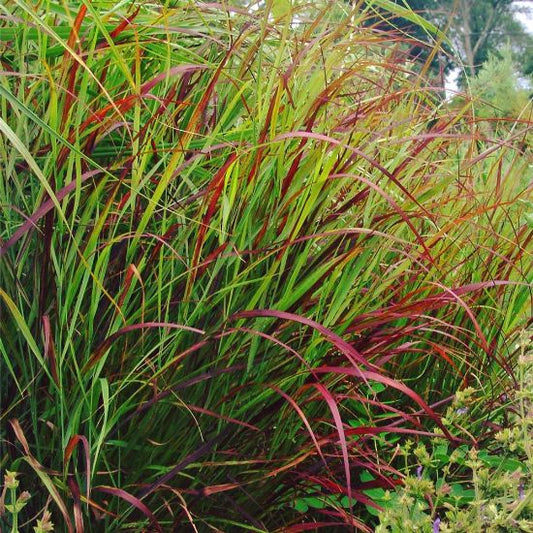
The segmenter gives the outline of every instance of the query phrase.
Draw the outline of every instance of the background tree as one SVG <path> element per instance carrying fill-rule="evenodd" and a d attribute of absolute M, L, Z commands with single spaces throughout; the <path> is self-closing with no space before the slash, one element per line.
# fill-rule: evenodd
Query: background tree
<path fill-rule="evenodd" d="M 450 14 L 452 18 L 451 31 L 450 35 L 462 57 L 463 63 L 470 76 L 474 76 L 488 59 L 491 53 L 496 52 L 509 41 L 517 56 L 533 40 L 514 16 L 512 0 L 477 0 L 473 2 L 469 0 L 454 0 Z M 444 2 L 450 4 L 450 0 Z"/>
<path fill-rule="evenodd" d="M 473 94 L 480 99 L 481 105 L 476 106 L 478 116 L 486 118 L 498 118 L 519 117 L 527 108 L 529 99 L 527 90 L 520 86 L 518 77 L 514 75 L 516 69 L 512 56 L 512 49 L 508 46 L 504 46 L 499 56 L 491 55 L 479 70 L 475 78 L 471 80 L 470 85 Z"/>
<path fill-rule="evenodd" d="M 388 2 L 377 2 L 373 0 L 365 0 L 368 7 L 376 10 L 380 19 L 379 26 L 384 29 L 394 28 L 409 35 L 421 44 L 412 47 L 410 55 L 422 61 L 427 60 L 428 50 L 434 40 L 428 31 L 403 15 L 402 7 L 408 7 L 443 31 L 449 23 L 448 35 L 459 61 L 451 55 L 438 63 L 434 61 L 433 68 L 443 68 L 447 71 L 455 67 L 463 66 L 468 74 L 472 77 L 478 73 L 481 67 L 491 54 L 497 54 L 509 41 L 515 60 L 521 64 L 521 72 L 528 75 L 533 69 L 530 57 L 533 47 L 533 38 L 515 17 L 516 3 L 511 0 L 394 0 Z M 388 4 L 395 4 L 400 8 L 397 12 L 387 16 L 382 8 Z"/>

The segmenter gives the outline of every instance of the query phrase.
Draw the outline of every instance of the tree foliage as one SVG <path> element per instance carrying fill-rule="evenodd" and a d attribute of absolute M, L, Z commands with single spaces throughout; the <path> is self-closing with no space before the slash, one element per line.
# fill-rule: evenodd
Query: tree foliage
<path fill-rule="evenodd" d="M 471 82 L 471 90 L 485 105 L 479 106 L 478 115 L 487 118 L 519 117 L 528 106 L 529 100 L 527 90 L 521 88 L 518 79 L 514 74 L 515 68 L 510 47 L 506 45 L 501 52 L 501 56 L 490 55 L 479 71 L 477 75 Z"/>
<path fill-rule="evenodd" d="M 441 30 L 446 30 L 450 43 L 444 45 L 443 49 L 452 53 L 443 58 L 433 60 L 432 67 L 447 70 L 460 66 L 471 76 L 477 74 L 485 61 L 509 41 L 515 57 L 521 64 L 523 73 L 531 72 L 532 68 L 528 56 L 533 46 L 533 37 L 528 34 L 514 15 L 515 7 L 512 0 L 391 0 L 390 4 L 409 8 L 422 16 Z M 426 30 L 404 16 L 400 10 L 391 16 L 380 13 L 379 27 L 383 29 L 395 29 L 410 36 L 417 42 L 410 51 L 410 56 L 422 61 L 427 60 L 431 46 L 435 39 Z M 370 9 L 376 3 L 372 0 L 365 0 Z"/>

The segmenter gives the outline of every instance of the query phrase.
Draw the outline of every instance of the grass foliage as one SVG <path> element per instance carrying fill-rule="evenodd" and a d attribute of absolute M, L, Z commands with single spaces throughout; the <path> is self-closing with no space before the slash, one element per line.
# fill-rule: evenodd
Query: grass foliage
<path fill-rule="evenodd" d="M 437 435 L 450 449 L 465 444 L 480 446 L 491 428 L 482 422 L 514 377 L 515 351 L 509 346 L 531 312 L 531 202 L 525 125 L 493 140 L 478 131 L 469 103 L 452 112 L 403 58 L 403 41 L 362 25 L 369 12 L 336 4 L 270 1 L 259 9 L 195 2 L 70 2 L 8 0 L 0 9 L 0 207 L 0 304 L 1 468 L 18 472 L 21 486 L 31 494 L 22 513 L 63 530 L 295 531 L 354 528 L 370 532 L 378 505 L 371 489 L 393 490 L 406 475 L 395 461 L 398 444 Z M 440 415 L 457 391 L 469 385 L 481 391 L 483 400 L 477 404 L 477 433 L 451 431 Z"/>

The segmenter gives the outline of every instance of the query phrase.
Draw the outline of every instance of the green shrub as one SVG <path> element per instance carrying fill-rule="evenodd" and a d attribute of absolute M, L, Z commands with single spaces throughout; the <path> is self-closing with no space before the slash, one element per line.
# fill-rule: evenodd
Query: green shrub
<path fill-rule="evenodd" d="M 516 118 L 524 116 L 529 119 L 531 112 L 530 105 L 529 92 L 527 88 L 520 86 L 520 81 L 517 75 L 510 46 L 506 46 L 501 52 L 500 56 L 491 56 L 483 65 L 478 75 L 470 82 L 472 94 L 480 101 L 477 107 L 478 114 L 484 118 Z"/>
<path fill-rule="evenodd" d="M 416 462 L 417 466 L 405 468 L 407 476 L 401 488 L 383 496 L 383 512 L 376 532 L 422 531 L 447 533 L 462 531 L 466 533 L 489 532 L 527 532 L 533 529 L 533 376 L 533 352 L 530 336 L 524 331 L 519 343 L 519 355 L 517 365 L 518 389 L 509 391 L 509 400 L 503 405 L 506 424 L 501 420 L 502 414 L 493 415 L 483 422 L 501 428 L 483 441 L 478 442 L 476 447 L 463 445 L 450 452 L 448 445 L 435 440 L 429 453 L 422 443 L 412 454 L 410 447 L 403 450 L 411 462 Z M 474 389 L 458 392 L 446 415 L 446 425 L 456 433 L 477 426 L 470 418 L 469 412 L 483 397 L 477 399 Z"/>

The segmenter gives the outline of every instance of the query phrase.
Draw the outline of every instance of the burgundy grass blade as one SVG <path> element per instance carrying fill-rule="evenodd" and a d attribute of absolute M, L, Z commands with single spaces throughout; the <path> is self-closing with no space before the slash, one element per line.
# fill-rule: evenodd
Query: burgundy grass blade
<path fill-rule="evenodd" d="M 215 212 L 218 201 L 223 190 L 225 176 L 228 170 L 238 156 L 234 151 L 228 157 L 225 163 L 217 172 L 209 184 L 207 194 L 212 193 L 207 205 L 206 213 L 202 218 L 201 224 L 199 228 L 194 251 L 191 266 L 191 275 L 188 281 L 187 288 L 185 294 L 185 299 L 189 299 L 194 282 L 198 273 L 198 265 L 207 230 L 209 226 L 211 219 Z"/>
<path fill-rule="evenodd" d="M 126 17 L 109 33 L 110 37 L 114 40 L 129 26 L 133 23 L 134 20 L 137 16 L 142 6 L 138 6 L 136 10 L 130 15 Z"/>
<path fill-rule="evenodd" d="M 145 516 L 150 520 L 150 522 L 157 532 L 163 532 L 163 530 L 156 518 L 147 506 L 140 500 L 123 489 L 107 486 L 99 486 L 94 488 L 95 491 L 109 494 L 121 498 L 136 508 Z"/>
<path fill-rule="evenodd" d="M 68 84 L 64 102 L 61 123 L 64 128 L 68 115 L 73 103 L 75 92 L 75 83 L 76 75 L 80 65 L 78 61 L 74 60 L 70 66 L 68 73 Z M 70 49 L 74 49 L 76 42 L 81 42 L 79 38 L 79 30 L 87 12 L 87 6 L 82 4 L 74 21 L 69 37 L 67 41 L 67 45 Z M 64 58 L 63 63 L 66 70 L 69 66 L 69 59 L 70 53 L 67 48 L 64 53 Z"/>
<path fill-rule="evenodd" d="M 331 411 L 334 420 L 338 435 L 338 437 L 342 452 L 344 465 L 344 471 L 346 479 L 347 489 L 347 494 L 348 496 L 350 509 L 352 508 L 353 490 L 352 492 L 350 465 L 346 437 L 344 430 L 344 428 L 337 404 L 330 392 L 321 383 L 317 383 L 313 385 L 323 396 Z"/>
<path fill-rule="evenodd" d="M 159 74 L 149 81 L 141 85 L 140 92 L 141 95 L 145 95 L 157 84 L 171 76 L 193 72 L 200 70 L 206 70 L 208 67 L 205 65 L 198 65 L 191 64 L 187 65 L 179 65 L 171 68 L 167 71 Z"/>
<path fill-rule="evenodd" d="M 33 214 L 26 219 L 26 220 L 5 243 L 0 246 L 0 259 L 6 252 L 12 246 L 21 238 L 29 232 L 37 227 L 37 222 L 53 209 L 54 209 L 55 205 L 51 199 L 47 199 Z M 73 180 L 59 191 L 54 194 L 59 202 L 70 193 L 75 190 L 78 185 L 78 180 Z M 83 183 L 90 178 L 104 172 L 98 168 L 84 173 L 80 178 L 79 183 Z"/>
<path fill-rule="evenodd" d="M 73 507 L 74 515 L 74 524 L 76 533 L 84 533 L 84 524 L 83 515 L 81 510 L 81 506 L 80 491 L 78 484 L 72 475 L 68 475 L 67 480 L 67 484 L 71 492 L 74 503 Z"/>
<path fill-rule="evenodd" d="M 417 393 L 399 381 L 375 372 L 355 369 L 347 367 L 335 367 L 324 366 L 313 369 L 317 373 L 331 373 L 343 375 L 349 375 L 358 378 L 363 378 L 368 381 L 373 381 L 378 382 L 402 392 L 418 404 L 422 409 L 440 428 L 450 441 L 454 441 L 457 439 L 451 435 L 446 427 L 442 423 L 439 416 L 433 410 Z"/>
<path fill-rule="evenodd" d="M 105 352 L 110 346 L 114 340 L 132 331 L 156 328 L 165 328 L 188 331 L 201 334 L 205 334 L 205 331 L 197 328 L 173 323 L 163 322 L 145 322 L 124 327 L 111 335 L 103 341 L 93 353 L 89 360 L 84 366 L 82 371 L 86 371 L 94 366 L 98 362 Z"/>
<path fill-rule="evenodd" d="M 367 359 L 351 345 L 332 331 L 315 321 L 297 314 L 269 309 L 262 309 L 258 310 L 252 310 L 239 312 L 232 316 L 229 320 L 235 320 L 243 318 L 258 318 L 265 317 L 276 318 L 300 323 L 308 326 L 316 330 L 320 333 L 350 360 L 356 369 L 359 369 L 359 365 L 377 368 L 366 360 Z"/>
<path fill-rule="evenodd" d="M 85 464 L 86 486 L 86 496 L 89 500 L 90 496 L 91 463 L 90 447 L 88 440 L 84 435 L 74 435 L 69 440 L 64 453 L 64 465 L 65 473 L 68 473 L 68 465 L 73 452 L 77 445 L 81 442 L 82 444 L 85 456 Z"/>
<path fill-rule="evenodd" d="M 323 454 L 322 449 L 316 436 L 312 429 L 310 424 L 305 414 L 294 399 L 283 391 L 275 385 L 271 384 L 267 386 L 273 390 L 274 390 L 289 402 L 289 403 L 297 413 L 300 418 L 304 424 L 308 432 L 323 463 L 325 467 L 329 470 L 328 464 Z"/>
<path fill-rule="evenodd" d="M 187 409 L 196 412 L 210 416 L 215 418 L 221 420 L 235 424 L 246 428 L 255 431 L 261 431 L 260 428 L 254 425 L 228 416 L 222 415 L 211 410 L 197 406 L 189 404 L 187 404 Z"/>
<path fill-rule="evenodd" d="M 59 380 L 57 370 L 57 364 L 55 348 L 51 330 L 50 320 L 48 315 L 44 315 L 42 318 L 44 338 L 44 353 L 46 358 L 48 358 L 50 366 L 50 371 L 55 382 L 58 387 L 59 385 Z"/>
<path fill-rule="evenodd" d="M 148 401 L 138 406 L 135 410 L 120 421 L 118 425 L 113 429 L 111 434 L 118 429 L 119 426 L 122 426 L 134 417 L 139 415 L 153 407 L 156 403 L 172 394 L 172 392 L 185 389 L 196 384 L 213 378 L 223 374 L 245 369 L 245 365 L 233 365 L 235 366 L 210 371 L 175 385 L 170 388 L 159 393 Z M 206 343 L 202 343 L 203 347 Z"/>
<path fill-rule="evenodd" d="M 139 493 L 139 499 L 142 499 L 155 491 L 160 487 L 169 481 L 190 464 L 196 461 L 203 456 L 211 452 L 217 444 L 218 444 L 227 436 L 228 432 L 227 430 L 223 431 L 213 438 L 205 442 L 201 445 L 193 452 L 186 457 L 176 465 L 168 472 L 146 487 Z"/>

